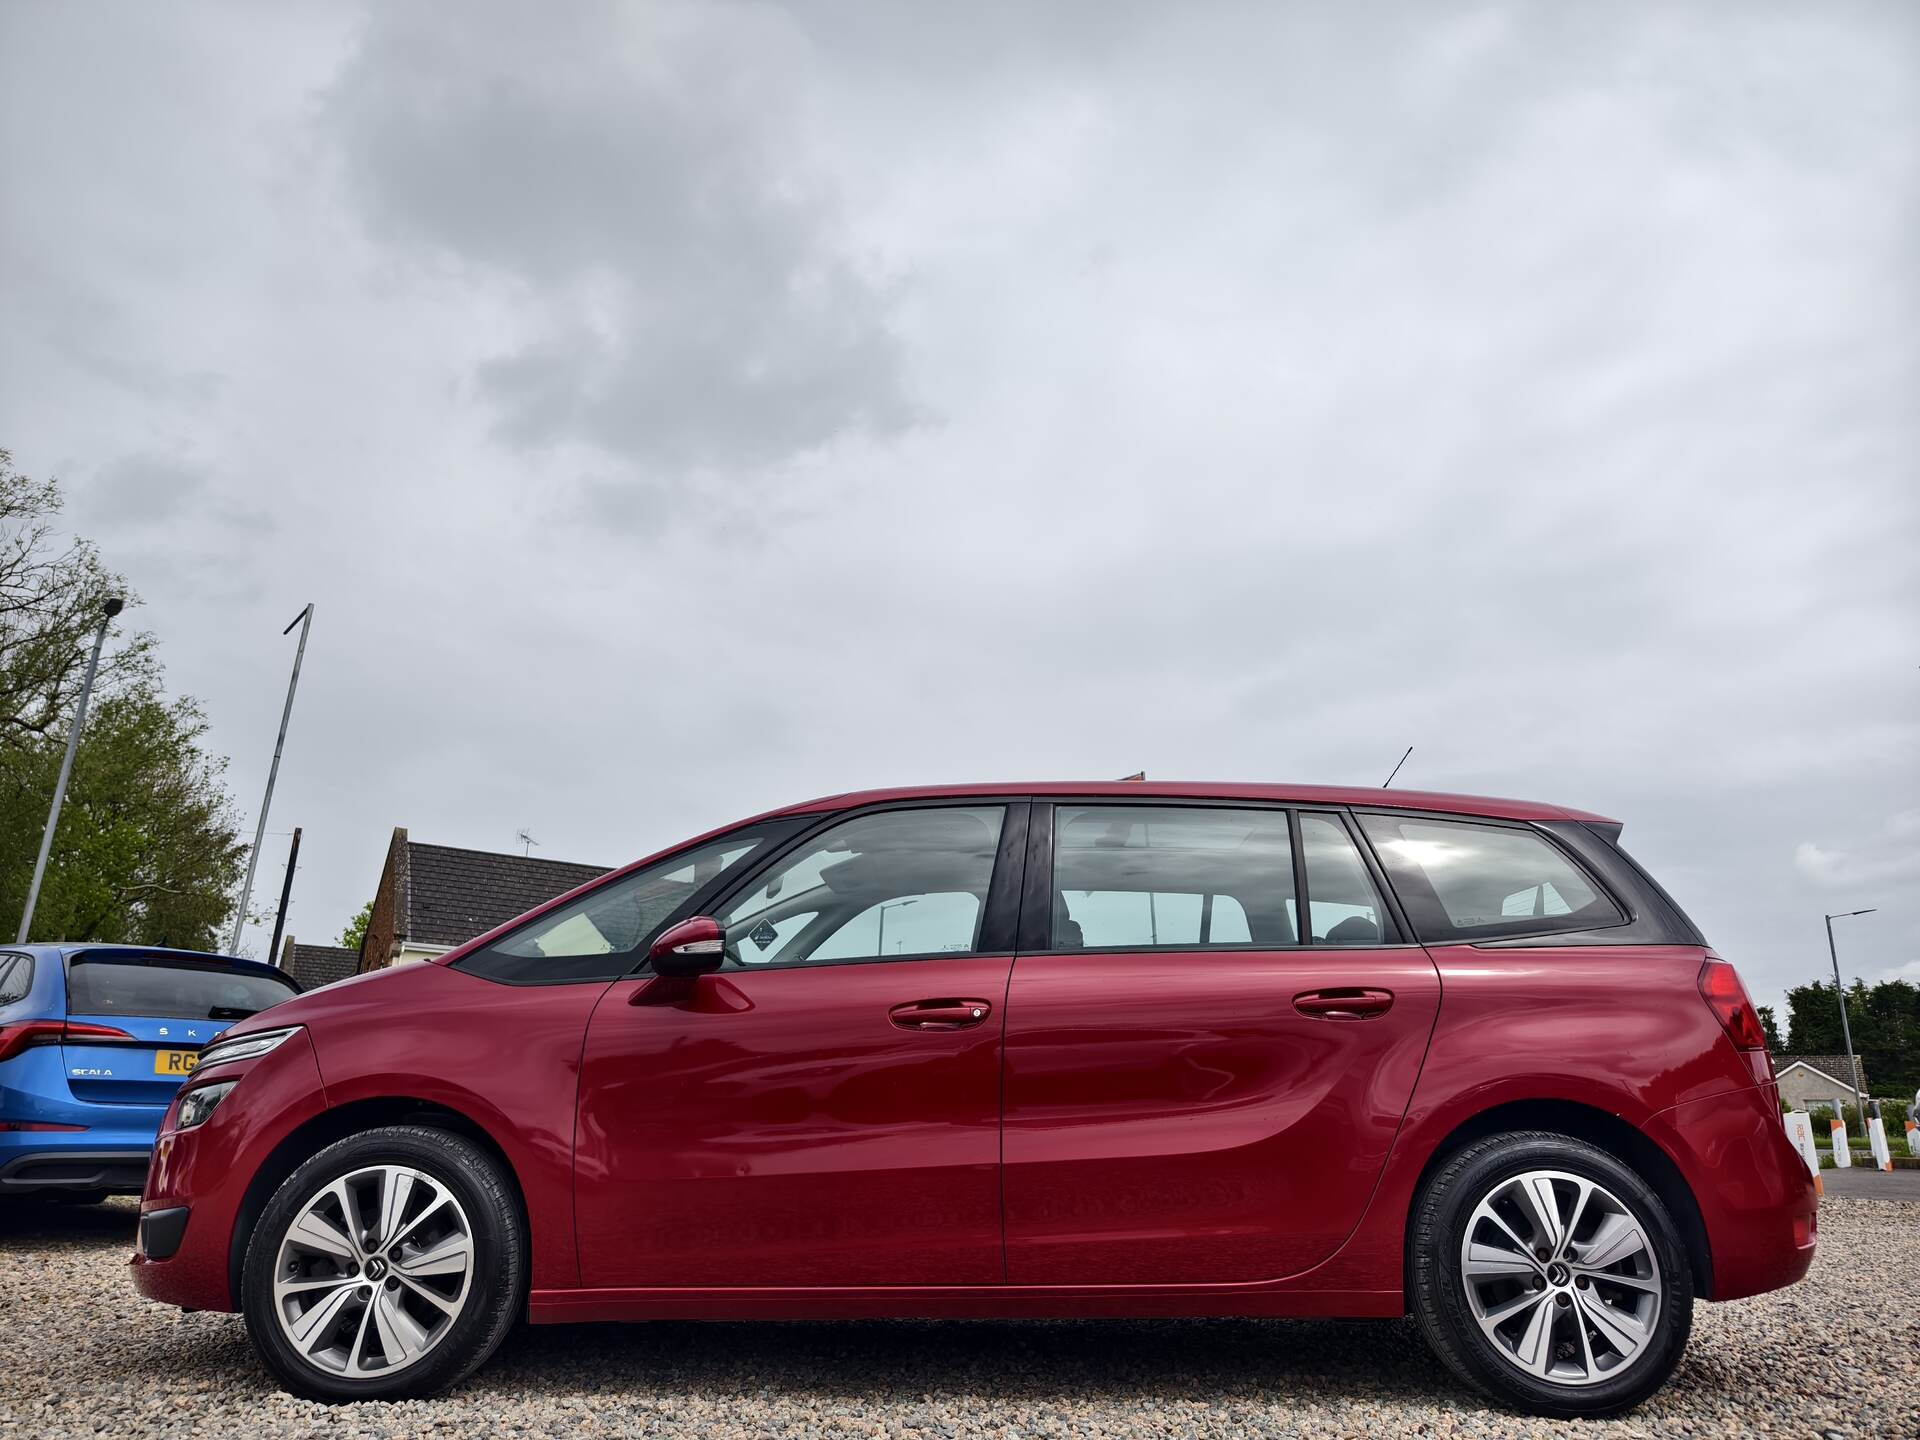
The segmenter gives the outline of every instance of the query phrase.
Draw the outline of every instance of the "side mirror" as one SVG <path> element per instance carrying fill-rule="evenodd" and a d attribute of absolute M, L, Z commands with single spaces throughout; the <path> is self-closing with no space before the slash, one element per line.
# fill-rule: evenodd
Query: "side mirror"
<path fill-rule="evenodd" d="M 716 971 L 724 964 L 725 931 L 713 917 L 696 915 L 676 924 L 660 935 L 649 948 L 648 961 L 655 973 L 661 976 L 695 976 Z"/>

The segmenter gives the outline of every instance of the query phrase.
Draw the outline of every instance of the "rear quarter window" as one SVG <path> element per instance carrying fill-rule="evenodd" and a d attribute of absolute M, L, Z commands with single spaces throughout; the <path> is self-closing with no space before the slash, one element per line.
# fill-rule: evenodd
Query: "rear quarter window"
<path fill-rule="evenodd" d="M 210 963 L 156 960 L 75 960 L 70 963 L 67 976 L 69 1013 L 82 1015 L 113 1014 L 162 1018 L 242 1018 L 292 997 L 297 991 L 290 981 Z"/>
<path fill-rule="evenodd" d="M 1625 923 L 1626 917 L 1591 877 L 1539 832 L 1528 827 L 1439 820 L 1410 816 L 1367 814 L 1359 818 L 1423 943 L 1444 943 L 1594 929 Z"/>
<path fill-rule="evenodd" d="M 31 987 L 33 972 L 33 957 L 17 953 L 0 953 L 0 1005 L 13 1004 L 25 999 Z"/>

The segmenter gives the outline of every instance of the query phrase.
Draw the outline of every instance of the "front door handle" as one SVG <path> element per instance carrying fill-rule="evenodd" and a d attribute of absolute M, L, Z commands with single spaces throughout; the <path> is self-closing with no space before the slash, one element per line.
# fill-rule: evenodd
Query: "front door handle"
<path fill-rule="evenodd" d="M 1350 988 L 1335 988 L 1299 994 L 1295 997 L 1294 1004 L 1298 1012 L 1309 1017 L 1336 1020 L 1358 1020 L 1376 1017 L 1390 1009 L 1394 998 L 1392 992 L 1378 989 Z"/>
<path fill-rule="evenodd" d="M 942 1031 L 969 1028 L 985 1021 L 991 1011 L 991 1004 L 984 999 L 962 998 L 943 998 L 904 1003 L 892 1007 L 889 1012 L 890 1021 L 899 1028 L 920 1031 Z"/>

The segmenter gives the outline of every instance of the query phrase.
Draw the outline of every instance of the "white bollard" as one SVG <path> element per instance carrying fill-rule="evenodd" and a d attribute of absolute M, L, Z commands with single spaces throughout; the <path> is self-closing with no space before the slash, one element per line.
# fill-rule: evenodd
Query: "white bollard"
<path fill-rule="evenodd" d="M 1905 1124 L 1906 1142 L 1911 1157 L 1920 1158 L 1920 1125 L 1910 1116 Z"/>
<path fill-rule="evenodd" d="M 1842 1118 L 1837 1112 L 1835 1117 L 1830 1123 L 1833 1163 L 1836 1168 L 1849 1168 L 1852 1163 L 1849 1137 Z"/>
<path fill-rule="evenodd" d="M 1869 1102 L 1871 1117 L 1867 1123 L 1868 1138 L 1876 1168 L 1889 1173 L 1893 1170 L 1884 1121 L 1879 1112 L 1878 1102 Z"/>
<path fill-rule="evenodd" d="M 1823 1193 L 1824 1188 L 1819 1175 L 1819 1159 L 1814 1140 L 1810 1115 L 1801 1111 L 1792 1111 L 1784 1114 L 1783 1121 L 1787 1134 L 1808 1165 L 1818 1192 Z"/>

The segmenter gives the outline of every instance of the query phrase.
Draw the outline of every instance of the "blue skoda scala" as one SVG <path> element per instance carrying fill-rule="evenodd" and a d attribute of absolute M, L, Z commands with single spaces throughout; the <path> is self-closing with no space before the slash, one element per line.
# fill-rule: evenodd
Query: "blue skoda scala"
<path fill-rule="evenodd" d="M 65 1194 L 75 1199 L 142 1190 L 158 1125 L 174 1092 L 197 1061 L 199 1050 L 232 1023 L 297 994 L 299 986 L 271 965 L 229 957 L 128 946 L 35 944 L 0 948 L 0 1198 L 30 1193 Z"/>

